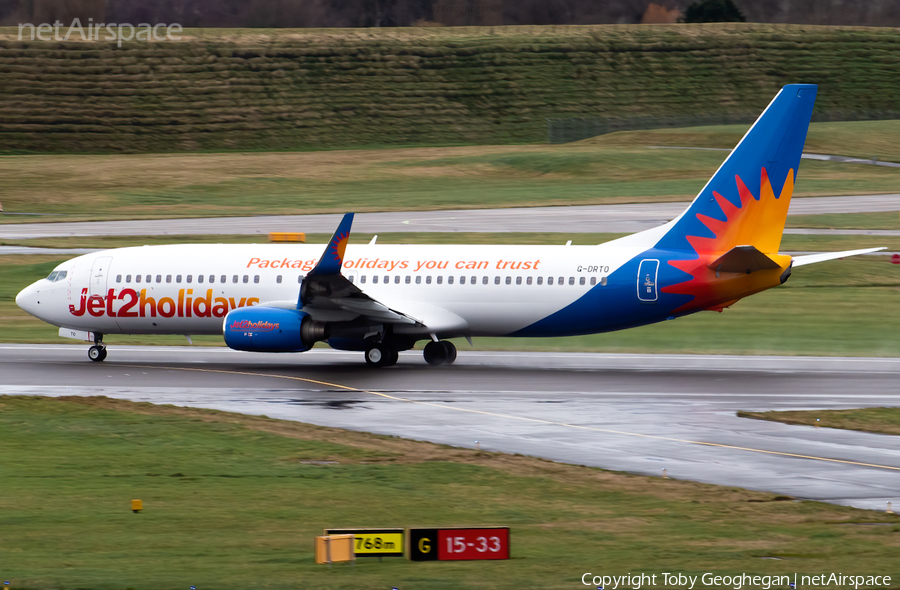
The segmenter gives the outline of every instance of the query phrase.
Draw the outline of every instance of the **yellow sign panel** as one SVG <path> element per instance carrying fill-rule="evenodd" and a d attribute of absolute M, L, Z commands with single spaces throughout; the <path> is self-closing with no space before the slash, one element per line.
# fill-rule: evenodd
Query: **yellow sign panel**
<path fill-rule="evenodd" d="M 356 532 L 355 537 L 354 550 L 357 555 L 395 553 L 402 554 L 403 548 L 403 533 L 362 533 Z"/>

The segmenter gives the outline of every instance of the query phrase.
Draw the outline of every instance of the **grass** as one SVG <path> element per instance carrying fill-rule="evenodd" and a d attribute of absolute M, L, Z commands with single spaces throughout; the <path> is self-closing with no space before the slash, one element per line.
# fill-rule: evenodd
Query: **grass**
<path fill-rule="evenodd" d="M 102 398 L 45 398 L 0 396 L 0 451 L 7 459 L 0 464 L 4 492 L 0 500 L 3 575 L 15 588 L 154 589 L 235 587 L 248 588 L 391 588 L 445 589 L 572 588 L 586 571 L 620 575 L 630 572 L 750 573 L 766 575 L 844 571 L 891 574 L 900 539 L 900 517 L 815 502 L 776 501 L 784 497 L 690 482 L 643 477 L 512 456 L 207 410 L 133 403 Z M 407 526 L 423 523 L 446 525 L 465 523 L 509 525 L 512 533 L 512 560 L 500 562 L 409 562 L 402 559 L 360 559 L 355 566 L 327 568 L 313 564 L 313 537 L 332 526 Z M 131 514 L 130 499 L 143 499 L 143 513 Z M 325 466 L 306 462 L 324 460 L 336 462 Z M 855 526 L 878 522 L 888 526 Z"/>
<path fill-rule="evenodd" d="M 604 334 L 564 338 L 534 339 L 476 338 L 476 349 L 629 352 L 879 356 L 900 356 L 900 315 L 895 313 L 900 289 L 900 265 L 890 264 L 887 256 L 865 256 L 816 264 L 796 269 L 785 285 L 745 299 L 722 313 L 704 312 L 669 322 Z M 0 342 L 60 342 L 56 329 L 28 315 L 14 305 L 15 295 L 21 288 L 47 274 L 67 256 L 0 256 Z M 571 238 L 577 244 L 597 244 L 616 236 L 609 234 L 554 234 L 399 233 L 378 235 L 380 243 L 497 243 L 560 244 Z M 835 251 L 877 246 L 900 250 L 900 237 L 784 235 L 783 251 Z M 144 336 L 110 335 L 105 340 L 111 344 L 185 344 L 183 336 Z M 171 241 L 164 237 L 112 237 L 101 240 L 104 247 Z M 38 241 L 38 245 L 82 246 L 99 245 L 90 238 L 56 238 Z M 195 345 L 223 345 L 220 337 L 194 337 Z M 221 236 L 196 236 L 197 241 L 230 241 Z M 323 243 L 328 236 L 321 234 L 308 235 L 310 243 Z M 370 235 L 354 234 L 354 243 L 368 242 Z M 468 343 L 459 342 L 460 349 L 468 349 Z M 257 238 L 241 236 L 248 241 Z"/>
<path fill-rule="evenodd" d="M 880 120 L 876 121 L 833 122 L 815 122 L 810 125 L 804 149 L 806 153 L 848 156 L 868 159 L 875 158 L 883 161 L 900 162 L 900 144 L 895 140 L 900 133 L 900 120 Z M 749 125 L 719 125 L 672 129 L 659 129 L 647 131 L 620 132 L 584 140 L 578 144 L 608 146 L 647 145 L 681 147 L 696 147 L 726 149 L 732 149 L 749 129 Z M 802 162 L 804 169 L 809 161 Z"/>
<path fill-rule="evenodd" d="M 416 149 L 353 150 L 283 153 L 112 155 L 53 155 L 0 157 L 0 199 L 6 212 L 41 214 L 0 216 L 4 223 L 117 219 L 289 214 L 356 211 L 415 210 L 622 203 L 691 200 L 719 166 L 725 154 L 717 152 L 651 149 L 652 132 L 634 132 L 612 136 L 609 144 L 544 146 L 476 146 Z M 896 192 L 900 182 L 900 169 L 820 161 L 803 161 L 796 196 L 887 193 Z M 715 137 L 714 130 L 691 132 L 696 137 Z M 878 146 L 881 135 L 872 139 Z"/>
<path fill-rule="evenodd" d="M 737 414 L 742 417 L 780 422 L 790 424 L 861 431 L 892 435 L 900 435 L 900 408 L 880 407 L 872 408 L 841 410 L 788 411 L 752 412 L 742 411 Z"/>
<path fill-rule="evenodd" d="M 515 144 L 545 142 L 548 118 L 620 118 L 704 114 L 748 117 L 759 113 L 783 84 L 800 81 L 820 84 L 816 113 L 868 117 L 900 110 L 896 29 L 744 24 L 706 25 L 386 28 L 355 30 L 193 30 L 181 42 L 137 43 L 16 41 L 16 27 L 0 30 L 0 99 L 5 107 L 0 142 L 5 152 L 110 153 L 314 149 L 382 144 L 405 145 Z"/>

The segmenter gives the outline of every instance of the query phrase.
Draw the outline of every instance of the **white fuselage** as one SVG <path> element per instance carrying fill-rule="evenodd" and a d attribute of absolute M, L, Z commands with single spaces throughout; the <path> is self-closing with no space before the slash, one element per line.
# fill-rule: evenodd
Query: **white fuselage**
<path fill-rule="evenodd" d="M 66 272 L 65 277 L 54 282 L 44 278 L 22 291 L 16 301 L 21 307 L 42 320 L 61 327 L 110 334 L 221 334 L 224 315 L 235 308 L 266 303 L 284 307 L 296 305 L 301 281 L 323 253 L 324 245 L 220 245 L 148 246 L 108 250 L 81 256 L 59 265 L 56 270 Z M 642 244 L 629 247 L 628 238 L 598 246 L 351 245 L 346 248 L 342 273 L 368 295 L 391 308 L 400 309 L 435 331 L 464 335 L 506 335 L 523 328 L 571 304 L 596 286 L 606 286 L 608 276 L 637 253 Z"/>

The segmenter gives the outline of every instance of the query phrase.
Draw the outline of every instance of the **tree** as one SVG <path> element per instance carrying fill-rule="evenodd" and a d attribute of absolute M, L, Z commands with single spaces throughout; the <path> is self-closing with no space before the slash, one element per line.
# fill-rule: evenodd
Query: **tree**
<path fill-rule="evenodd" d="M 734 3 L 733 0 L 699 0 L 688 6 L 685 12 L 684 22 L 691 23 L 732 22 L 745 22 L 746 18 Z"/>

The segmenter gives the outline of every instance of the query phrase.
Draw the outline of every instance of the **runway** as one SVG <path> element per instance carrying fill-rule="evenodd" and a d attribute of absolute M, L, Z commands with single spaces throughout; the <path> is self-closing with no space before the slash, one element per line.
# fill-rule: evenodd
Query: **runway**
<path fill-rule="evenodd" d="M 685 202 L 579 206 L 369 213 L 359 214 L 355 217 L 353 231 L 364 233 L 413 232 L 522 232 L 611 233 L 632 233 L 661 225 L 678 216 L 689 204 Z M 69 236 L 128 235 L 219 235 L 234 234 L 247 235 L 260 234 L 262 240 L 270 232 L 277 231 L 319 233 L 330 233 L 340 220 L 341 214 L 270 216 L 56 223 L 0 224 L 0 239 L 24 239 Z M 796 198 L 791 201 L 789 215 L 862 212 L 883 212 L 900 210 L 900 194 Z M 871 235 L 900 235 L 898 230 L 789 230 L 784 233 L 851 233 Z"/>
<path fill-rule="evenodd" d="M 86 359 L 86 345 L 0 345 L 1 394 L 100 395 L 131 400 L 221 409 L 489 450 L 534 455 L 557 461 L 650 475 L 700 481 L 881 510 L 889 500 L 900 507 L 900 443 L 898 437 L 773 423 L 737 418 L 737 410 L 850 408 L 900 405 L 900 358 L 749 357 L 682 355 L 628 355 L 573 353 L 461 352 L 454 366 L 428 367 L 417 352 L 402 353 L 397 367 L 373 371 L 363 364 L 361 354 L 319 349 L 297 355 L 249 354 L 219 348 L 113 346 L 105 363 L 92 363 Z"/>

